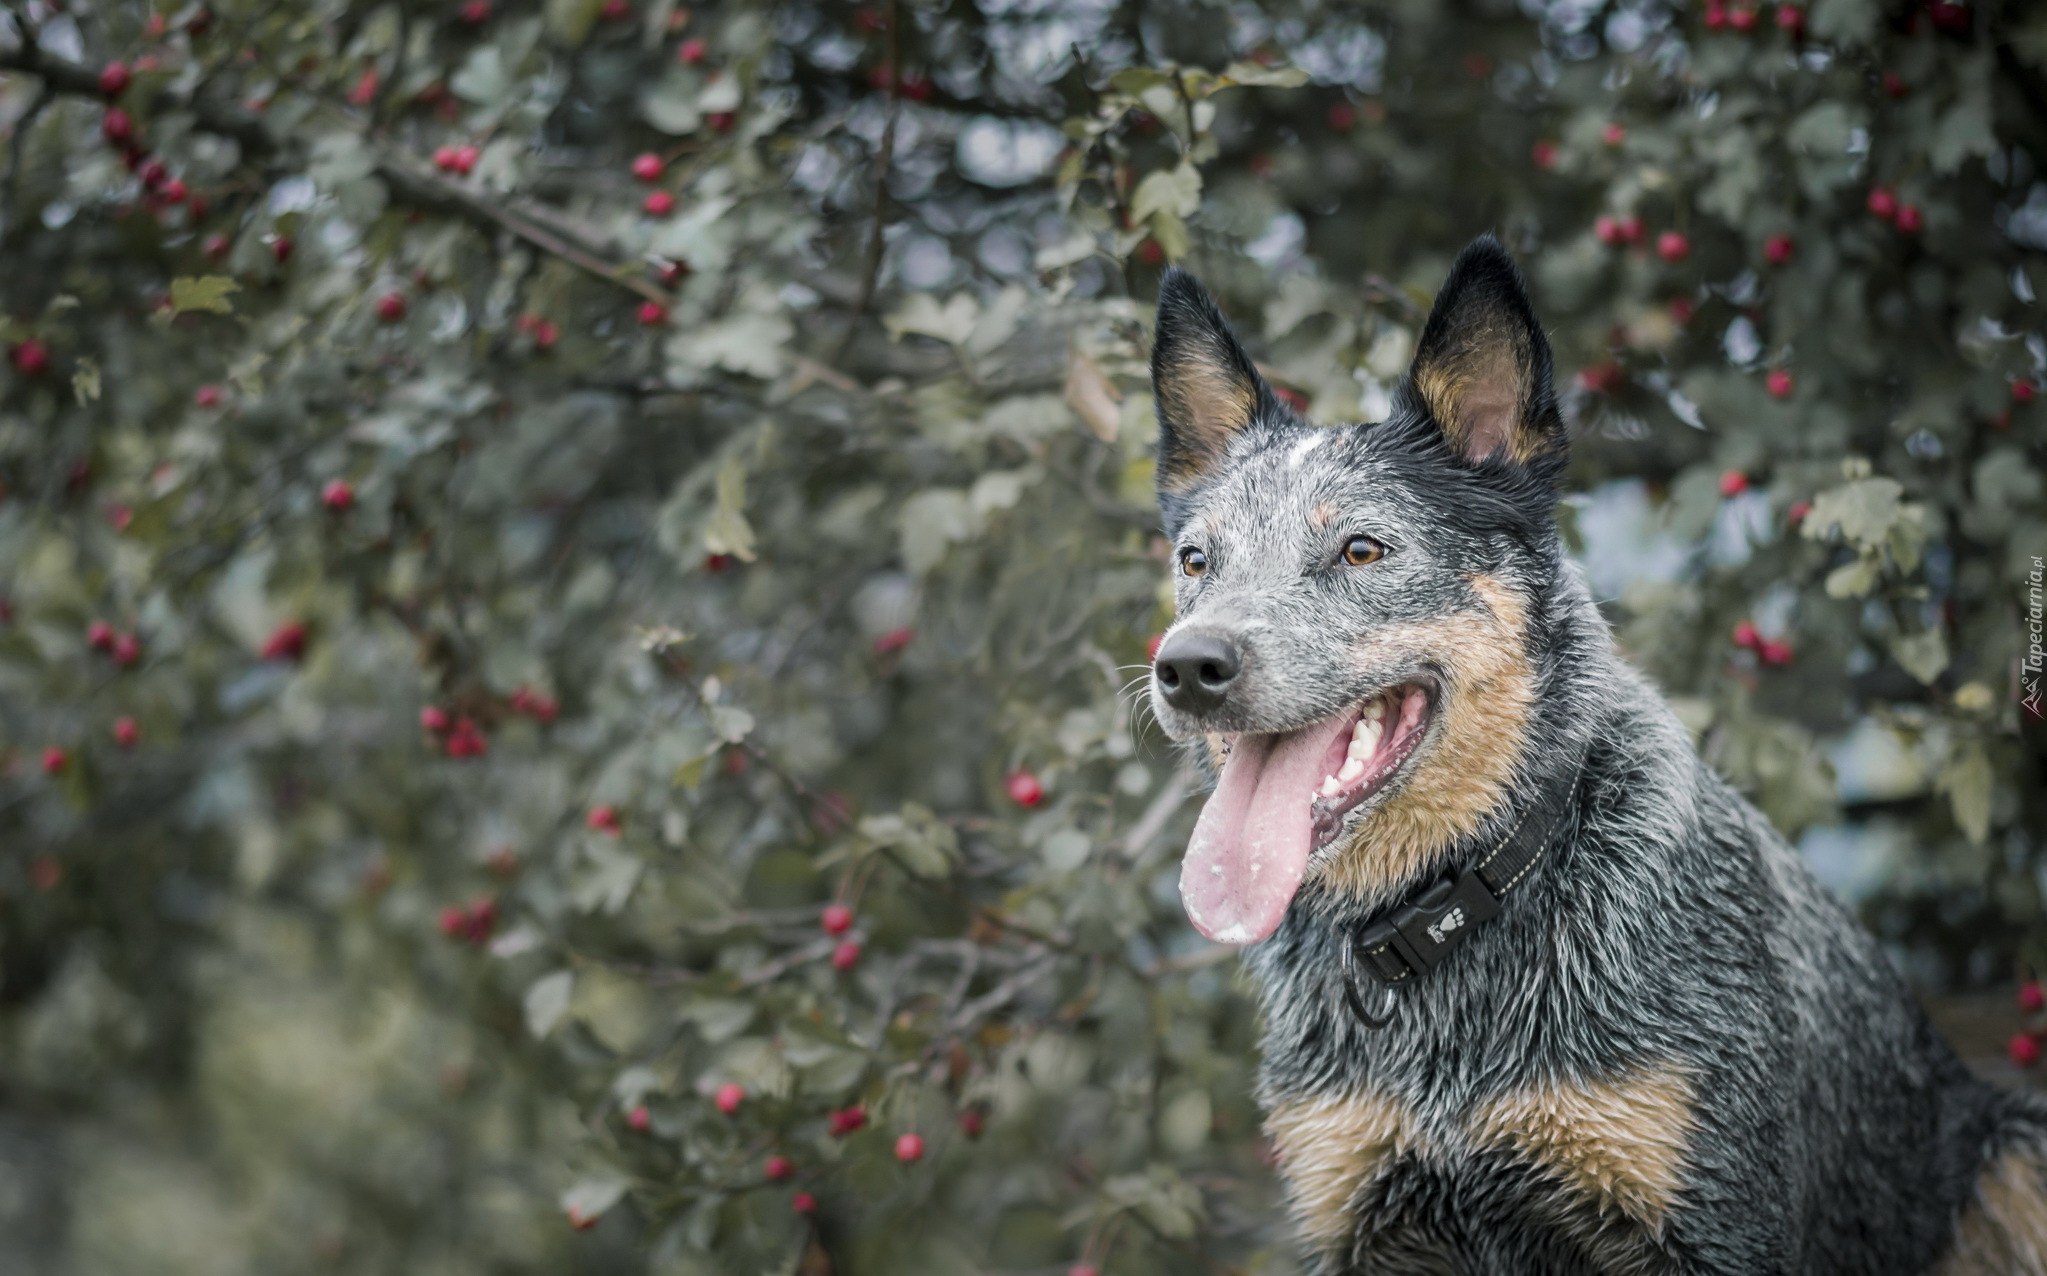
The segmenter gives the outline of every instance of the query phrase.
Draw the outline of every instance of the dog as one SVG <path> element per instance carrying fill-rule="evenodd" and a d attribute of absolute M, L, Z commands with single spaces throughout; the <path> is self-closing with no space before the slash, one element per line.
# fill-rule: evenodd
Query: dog
<path fill-rule="evenodd" d="M 2047 1102 L 1976 1081 L 1935 1032 L 1875 944 L 1758 811 L 1713 774 L 1652 686 L 1626 663 L 1559 538 L 1553 514 L 1569 448 L 1546 341 L 1513 258 L 1489 235 L 1462 252 L 1438 295 L 1385 422 L 1319 427 L 1300 419 L 1269 387 L 1199 283 L 1176 268 L 1163 277 L 1151 365 L 1160 431 L 1157 487 L 1177 590 L 1177 617 L 1156 652 L 1148 691 L 1159 723 L 1202 755 L 1217 777 L 1184 856 L 1180 889 L 1190 921 L 1209 939 L 1242 946 L 1265 1016 L 1259 1098 L 1299 1239 L 1316 1274 L 2047 1274 Z"/>

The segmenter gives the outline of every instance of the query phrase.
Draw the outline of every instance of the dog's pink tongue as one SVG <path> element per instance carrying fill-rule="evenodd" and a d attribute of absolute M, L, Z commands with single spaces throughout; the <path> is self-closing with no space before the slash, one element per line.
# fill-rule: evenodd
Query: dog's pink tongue
<path fill-rule="evenodd" d="M 1324 775 L 1334 735 L 1349 725 L 1340 719 L 1291 733 L 1237 736 L 1217 787 L 1201 813 L 1182 864 L 1181 895 L 1190 920 L 1203 935 L 1220 943 L 1247 944 L 1265 939 L 1279 926 L 1304 876 L 1312 847 L 1311 800 Z"/>

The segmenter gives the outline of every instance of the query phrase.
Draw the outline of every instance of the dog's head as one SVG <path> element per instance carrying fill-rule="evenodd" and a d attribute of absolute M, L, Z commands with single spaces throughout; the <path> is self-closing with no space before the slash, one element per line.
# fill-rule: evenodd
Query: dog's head
<path fill-rule="evenodd" d="M 1170 271 L 1162 286 L 1152 368 L 1160 424 L 1159 493 L 1176 576 L 1178 618 L 1157 650 L 1150 691 L 1158 720 L 1176 738 L 1206 737 L 1221 769 L 1183 864 L 1182 892 L 1192 921 L 1210 939 L 1255 943 L 1276 929 L 1305 881 L 1321 892 L 1383 902 L 1499 809 L 1529 748 L 1537 678 L 1528 650 L 1527 623 L 1560 559 L 1552 510 L 1568 444 L 1551 383 L 1551 356 L 1514 262 L 1487 236 L 1462 252 L 1437 298 L 1388 421 L 1321 428 L 1297 419 L 1264 382 L 1194 278 Z"/>

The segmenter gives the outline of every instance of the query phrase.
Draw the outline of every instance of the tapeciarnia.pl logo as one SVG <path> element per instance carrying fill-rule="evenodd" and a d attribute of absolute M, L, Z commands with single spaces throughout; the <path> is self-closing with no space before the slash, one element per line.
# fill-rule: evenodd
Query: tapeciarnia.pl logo
<path fill-rule="evenodd" d="M 2032 556 L 2026 612 L 2028 643 L 2020 668 L 2021 697 L 2023 706 L 2036 717 L 2043 717 L 2043 692 L 2042 683 L 2043 665 L 2047 665 L 2047 649 L 2043 649 L 2043 576 L 2047 576 L 2047 565 L 2041 556 Z"/>

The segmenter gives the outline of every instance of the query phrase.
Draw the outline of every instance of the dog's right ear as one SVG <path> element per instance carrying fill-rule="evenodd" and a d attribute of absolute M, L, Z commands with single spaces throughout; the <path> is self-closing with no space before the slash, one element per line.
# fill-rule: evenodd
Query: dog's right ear
<path fill-rule="evenodd" d="M 1176 267 L 1168 270 L 1162 280 L 1151 365 L 1159 428 L 1158 486 L 1162 499 L 1185 492 L 1218 465 L 1234 438 L 1274 405 L 1274 397 L 1208 294 L 1192 276 Z"/>

